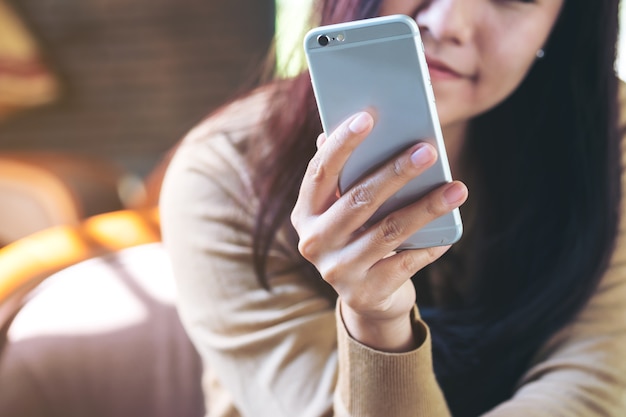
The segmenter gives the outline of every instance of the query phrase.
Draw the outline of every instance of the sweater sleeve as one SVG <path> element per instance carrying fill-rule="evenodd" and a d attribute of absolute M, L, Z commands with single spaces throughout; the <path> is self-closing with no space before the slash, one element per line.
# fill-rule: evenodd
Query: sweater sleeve
<path fill-rule="evenodd" d="M 417 349 L 404 353 L 386 353 L 373 350 L 350 337 L 343 323 L 338 302 L 336 313 L 338 328 L 339 374 L 338 388 L 335 397 L 335 409 L 340 416 L 344 416 L 445 417 L 451 415 L 440 388 L 436 381 L 432 365 L 431 342 L 429 328 L 420 320 L 417 308 L 411 313 L 415 337 L 423 341 Z"/>

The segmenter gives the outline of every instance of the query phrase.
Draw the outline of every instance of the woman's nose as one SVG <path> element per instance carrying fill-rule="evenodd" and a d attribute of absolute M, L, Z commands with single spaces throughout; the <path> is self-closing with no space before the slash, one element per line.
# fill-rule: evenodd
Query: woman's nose
<path fill-rule="evenodd" d="M 427 32 L 430 37 L 439 42 L 451 42 L 457 45 L 461 45 L 469 42 L 472 38 L 474 33 L 475 17 L 478 6 L 475 1 L 467 0 L 433 0 L 428 2 L 427 6 L 419 10 L 415 18 L 422 31 Z"/>

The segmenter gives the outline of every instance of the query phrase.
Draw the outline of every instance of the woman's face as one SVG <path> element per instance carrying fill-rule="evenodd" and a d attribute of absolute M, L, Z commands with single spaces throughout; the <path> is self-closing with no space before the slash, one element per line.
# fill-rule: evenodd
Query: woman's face
<path fill-rule="evenodd" d="M 558 16 L 564 0 L 382 0 L 381 14 L 386 15 L 400 13 L 413 16 L 420 27 L 441 123 L 446 126 L 465 121 L 495 106 L 515 90 L 537 59 L 537 51 L 543 47 Z"/>

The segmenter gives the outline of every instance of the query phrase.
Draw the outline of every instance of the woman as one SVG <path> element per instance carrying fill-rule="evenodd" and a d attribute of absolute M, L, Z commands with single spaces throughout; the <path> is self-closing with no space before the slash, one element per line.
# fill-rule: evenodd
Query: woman
<path fill-rule="evenodd" d="M 205 395 L 210 416 L 556 416 L 616 416 L 626 414 L 626 272 L 623 268 L 626 242 L 618 232 L 621 202 L 621 162 L 616 79 L 613 67 L 617 29 L 617 0 L 598 2 L 575 0 L 495 1 L 489 0 L 323 0 L 318 3 L 319 24 L 397 13 L 414 16 L 422 33 L 452 173 L 456 179 L 362 233 L 354 233 L 391 192 L 432 164 L 437 156 L 430 146 L 413 146 L 359 184 L 366 203 L 354 205 L 355 197 L 336 195 L 337 173 L 352 149 L 371 131 L 374 121 L 369 113 L 356 114 L 328 137 L 322 135 L 308 76 L 270 83 L 227 106 L 192 131 L 177 153 L 166 176 L 161 200 L 164 241 L 170 252 L 179 287 L 179 313 L 205 365 Z M 397 244 L 431 219 L 465 203 L 461 208 L 465 236 L 454 246 L 392 253 Z"/>

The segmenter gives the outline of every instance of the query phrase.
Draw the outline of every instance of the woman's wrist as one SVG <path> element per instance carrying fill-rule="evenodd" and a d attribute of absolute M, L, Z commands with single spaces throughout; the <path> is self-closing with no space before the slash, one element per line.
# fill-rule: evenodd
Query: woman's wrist
<path fill-rule="evenodd" d="M 385 352 L 399 353 L 411 351 L 418 347 L 413 330 L 410 312 L 397 318 L 389 319 L 373 319 L 362 315 L 356 312 L 340 301 L 340 312 L 346 329 L 351 337 L 361 343 L 373 349 Z"/>

